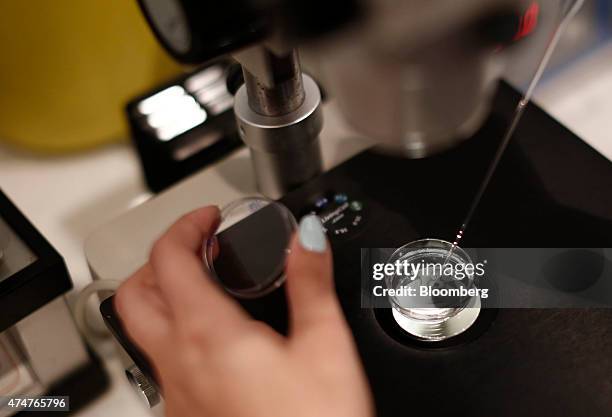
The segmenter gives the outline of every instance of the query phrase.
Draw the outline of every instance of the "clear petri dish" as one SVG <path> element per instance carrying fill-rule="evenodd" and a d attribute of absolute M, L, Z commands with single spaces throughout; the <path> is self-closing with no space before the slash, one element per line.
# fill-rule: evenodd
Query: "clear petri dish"
<path fill-rule="evenodd" d="M 465 268 L 472 262 L 468 254 L 459 247 L 452 247 L 452 243 L 437 239 L 422 239 L 405 245 L 397 249 L 389 258 L 386 263 L 407 265 L 403 272 L 387 276 L 385 282 L 388 289 L 412 288 L 412 294 L 405 291 L 389 295 L 388 299 L 393 309 L 393 317 L 400 327 L 412 335 L 425 340 L 436 341 L 444 340 L 457 335 L 468 329 L 475 321 L 478 316 L 481 304 L 478 296 L 460 294 L 469 292 L 475 288 L 473 268 Z M 412 265 L 418 268 L 413 270 Z"/>
<path fill-rule="evenodd" d="M 213 237 L 205 241 L 203 253 L 204 263 L 211 275 L 215 279 L 231 294 L 239 298 L 257 298 L 267 294 L 282 285 L 285 280 L 285 266 L 291 238 L 298 224 L 291 212 L 283 204 L 261 197 L 249 197 L 232 202 L 221 209 L 221 221 Z"/>

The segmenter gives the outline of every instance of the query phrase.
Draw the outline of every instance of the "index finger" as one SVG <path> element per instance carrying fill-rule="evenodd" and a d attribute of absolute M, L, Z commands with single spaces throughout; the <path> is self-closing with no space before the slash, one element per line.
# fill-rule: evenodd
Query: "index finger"
<path fill-rule="evenodd" d="M 209 206 L 194 211 L 185 215 L 170 227 L 155 244 L 151 253 L 150 262 L 155 272 L 155 277 L 163 295 L 177 319 L 197 320 L 200 325 L 210 323 L 216 326 L 222 321 L 237 320 L 246 317 L 241 309 L 205 271 L 201 254 L 203 242 L 214 234 L 219 222 L 219 211 L 217 207 Z"/>

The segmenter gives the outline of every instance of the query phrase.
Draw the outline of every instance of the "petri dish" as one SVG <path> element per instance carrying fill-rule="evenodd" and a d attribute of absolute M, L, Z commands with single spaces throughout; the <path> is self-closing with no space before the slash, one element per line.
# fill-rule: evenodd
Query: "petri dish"
<path fill-rule="evenodd" d="M 215 279 L 231 294 L 239 298 L 257 298 L 265 295 L 282 285 L 285 280 L 285 266 L 291 238 L 297 227 L 297 223 L 291 212 L 283 204 L 261 197 L 248 197 L 230 203 L 221 209 L 221 221 L 213 237 L 204 242 L 203 256 L 205 265 L 211 275 Z"/>
<path fill-rule="evenodd" d="M 455 246 L 449 258 L 452 243 L 437 239 L 421 239 L 407 244 L 397 249 L 389 258 L 387 262 L 393 264 L 398 263 L 419 266 L 419 271 L 406 274 L 393 274 L 386 277 L 385 282 L 388 289 L 412 288 L 415 295 L 393 295 L 388 297 L 391 306 L 394 319 L 401 328 L 419 339 L 430 341 L 441 341 L 458 335 L 468 329 L 477 319 L 481 305 L 480 297 L 476 296 L 447 295 L 441 296 L 435 294 L 468 293 L 470 289 L 475 289 L 474 276 L 465 265 L 472 264 L 470 257 L 463 249 Z M 442 270 L 455 271 L 454 275 L 446 276 L 442 274 Z M 460 277 L 456 271 L 462 271 Z"/>

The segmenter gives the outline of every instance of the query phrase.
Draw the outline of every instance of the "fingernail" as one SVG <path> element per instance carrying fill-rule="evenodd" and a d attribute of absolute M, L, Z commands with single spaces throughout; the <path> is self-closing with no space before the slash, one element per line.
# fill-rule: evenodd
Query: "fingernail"
<path fill-rule="evenodd" d="M 300 221 L 298 234 L 300 243 L 306 250 L 320 253 L 325 252 L 327 244 L 323 226 L 318 216 L 310 214 L 304 217 Z"/>

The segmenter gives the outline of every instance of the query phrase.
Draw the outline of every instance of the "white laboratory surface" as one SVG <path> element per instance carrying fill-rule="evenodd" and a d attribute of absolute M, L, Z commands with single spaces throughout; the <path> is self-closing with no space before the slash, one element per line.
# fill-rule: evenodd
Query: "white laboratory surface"
<path fill-rule="evenodd" d="M 131 217 L 124 215 L 128 210 L 145 202 L 151 197 L 144 185 L 136 156 L 129 144 L 125 142 L 87 153 L 57 158 L 45 158 L 23 154 L 0 146 L 0 187 L 18 206 L 65 258 L 75 286 L 71 298 L 92 279 L 85 256 L 84 247 L 87 239 L 96 236 L 88 245 L 104 243 L 104 226 Z M 612 161 L 612 59 L 612 43 L 590 53 L 579 61 L 548 79 L 538 89 L 535 100 L 553 116 L 606 157 Z M 190 200 L 181 202 L 182 207 L 200 203 L 223 204 L 241 195 L 255 193 L 247 152 L 244 148 L 222 162 L 191 177 L 168 191 L 172 197 Z M 107 416 L 111 415 L 137 417 L 150 415 L 132 391 L 124 376 L 123 367 L 109 350 L 104 359 L 112 380 L 111 389 L 77 414 L 81 417 Z M 331 167 L 366 146 L 367 142 L 347 139 L 353 137 L 343 125 L 326 126 L 322 136 L 325 167 Z M 100 269 L 110 277 L 127 269 L 147 252 L 149 248 L 139 248 L 134 252 L 125 251 L 125 259 L 106 259 L 106 266 Z M 152 214 L 168 221 L 181 213 L 155 212 L 168 206 L 151 201 L 147 205 Z M 151 229 L 143 232 L 151 239 L 162 230 Z M 347 140 L 324 142 L 327 136 L 336 138 L 344 136 Z M 197 189 L 198 194 L 181 194 L 180 190 Z M 333 105 L 327 105 L 327 112 L 335 112 Z"/>

